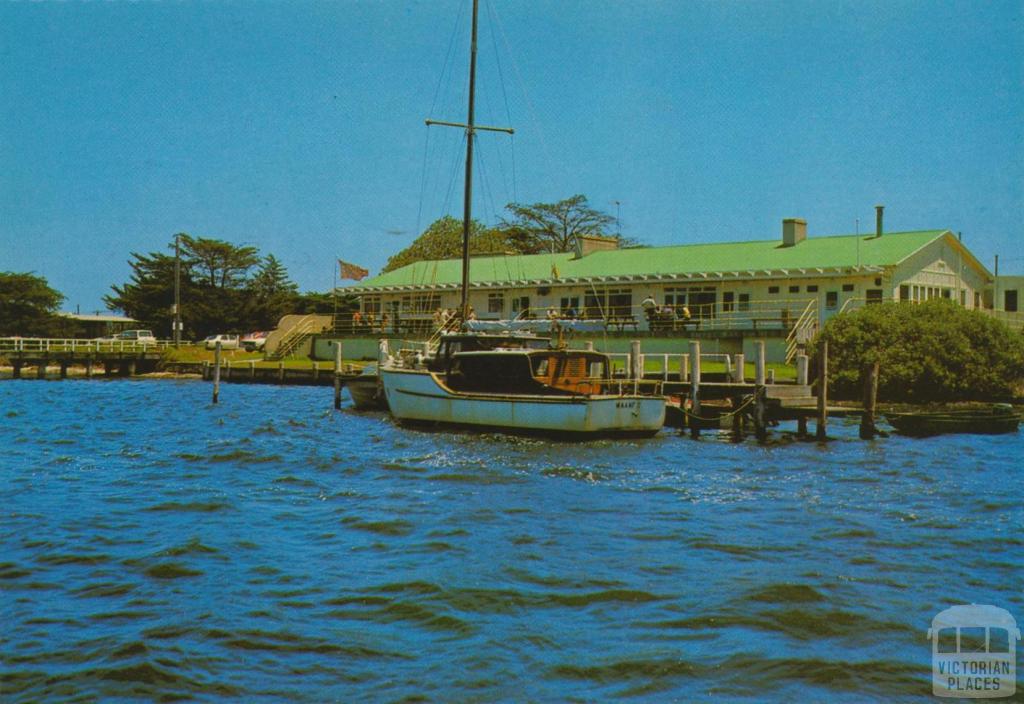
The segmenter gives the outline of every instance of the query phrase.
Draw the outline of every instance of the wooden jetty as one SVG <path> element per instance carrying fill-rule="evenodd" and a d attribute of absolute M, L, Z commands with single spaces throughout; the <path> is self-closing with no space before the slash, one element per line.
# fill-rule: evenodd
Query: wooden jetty
<path fill-rule="evenodd" d="M 255 361 L 239 362 L 221 362 L 219 378 L 220 382 L 315 386 L 331 386 L 335 384 L 334 366 L 330 364 L 314 362 L 310 368 L 287 367 L 282 361 L 272 366 L 260 365 Z M 200 363 L 170 363 L 164 366 L 169 371 L 198 374 L 205 380 L 212 381 L 217 367 L 213 362 Z M 359 371 L 351 365 L 345 365 L 339 375 L 342 385 L 347 379 L 358 375 Z"/>
<path fill-rule="evenodd" d="M 828 351 L 826 342 L 819 345 L 817 379 L 811 384 L 807 355 L 796 355 L 796 382 L 777 383 L 766 368 L 763 341 L 755 345 L 754 379 L 747 378 L 745 355 L 702 354 L 699 340 L 690 341 L 689 352 L 680 355 L 679 371 L 668 371 L 668 355 L 664 355 L 661 372 L 646 371 L 647 357 L 636 340 L 626 356 L 624 367 L 614 376 L 659 383 L 669 406 L 665 425 L 687 429 L 698 438 L 702 429 L 719 428 L 725 420 L 739 433 L 750 424 L 758 437 L 763 439 L 769 426 L 782 420 L 797 420 L 799 435 L 806 435 L 808 418 L 816 421 L 816 438 L 826 440 L 828 416 L 859 415 L 862 419 L 861 437 L 869 438 L 882 433 L 874 427 L 878 372 L 877 364 L 865 370 L 864 407 L 829 406 L 826 386 L 819 382 L 827 377 Z M 1 338 L 0 355 L 11 363 L 14 378 L 20 378 L 23 369 L 35 367 L 37 378 L 45 378 L 48 367 L 57 366 L 63 379 L 71 366 L 84 367 L 87 378 L 101 365 L 105 376 L 128 376 L 157 370 L 162 354 L 173 343 L 161 342 L 17 338 Z M 334 364 L 313 362 L 311 367 L 290 367 L 280 360 L 273 366 L 253 360 L 231 362 L 216 355 L 216 362 L 168 362 L 159 369 L 180 374 L 194 374 L 214 383 L 215 399 L 221 382 L 319 386 L 334 386 L 334 407 L 340 407 L 341 388 L 361 372 L 358 366 L 341 362 L 341 345 L 336 343 Z M 704 370 L 702 360 L 724 362 L 725 371 L 709 374 Z"/>
<path fill-rule="evenodd" d="M 6 358 L 11 365 L 13 379 L 21 378 L 23 369 L 35 367 L 37 378 L 45 378 L 48 368 L 52 366 L 59 367 L 60 378 L 67 378 L 70 366 L 84 367 L 86 377 L 91 377 L 101 365 L 105 376 L 128 376 L 155 370 L 163 352 L 172 343 L 164 342 L 144 342 L 125 340 L 96 340 L 29 338 L 0 338 L 0 357 Z"/>

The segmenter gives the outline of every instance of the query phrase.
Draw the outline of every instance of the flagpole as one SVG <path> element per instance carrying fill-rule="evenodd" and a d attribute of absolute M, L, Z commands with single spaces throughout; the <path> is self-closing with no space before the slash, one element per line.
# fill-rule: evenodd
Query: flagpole
<path fill-rule="evenodd" d="M 338 263 L 339 259 L 336 255 L 332 270 L 333 274 L 332 285 L 332 301 L 333 305 L 332 316 L 332 328 L 335 333 L 337 333 L 337 283 L 338 269 L 341 264 Z"/>

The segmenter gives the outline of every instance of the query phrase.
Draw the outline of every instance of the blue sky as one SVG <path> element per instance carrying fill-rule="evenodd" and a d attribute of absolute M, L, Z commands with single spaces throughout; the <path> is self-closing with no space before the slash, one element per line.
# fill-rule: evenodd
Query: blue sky
<path fill-rule="evenodd" d="M 516 127 L 516 135 L 480 134 L 475 214 L 492 223 L 507 201 L 553 201 L 579 193 L 620 219 L 622 232 L 651 245 L 779 237 L 783 217 L 805 217 L 810 236 L 872 229 L 875 203 L 885 203 L 887 230 L 950 228 L 990 267 L 999 253 L 1003 273 L 1024 273 L 1024 2 L 654 2 L 481 0 L 478 122 Z M 258 247 L 279 257 L 303 290 L 329 290 L 336 256 L 375 270 L 446 211 L 461 216 L 461 131 L 422 125 L 425 117 L 464 121 L 469 0 L 406 2 L 290 2 L 0 3 L 0 270 L 37 272 L 67 296 L 66 309 L 98 310 L 111 284 L 127 281 L 129 253 L 162 250 L 179 231 Z"/>

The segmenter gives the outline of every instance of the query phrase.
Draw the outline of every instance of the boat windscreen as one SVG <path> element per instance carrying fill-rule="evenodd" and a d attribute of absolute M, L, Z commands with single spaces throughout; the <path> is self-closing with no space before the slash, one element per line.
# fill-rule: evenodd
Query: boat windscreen
<path fill-rule="evenodd" d="M 531 369 L 529 357 L 524 354 L 467 354 L 455 356 L 452 361 L 451 369 L 447 376 L 447 383 L 453 389 L 467 391 L 505 393 L 525 393 L 530 394 L 542 392 L 544 387 L 534 379 Z"/>

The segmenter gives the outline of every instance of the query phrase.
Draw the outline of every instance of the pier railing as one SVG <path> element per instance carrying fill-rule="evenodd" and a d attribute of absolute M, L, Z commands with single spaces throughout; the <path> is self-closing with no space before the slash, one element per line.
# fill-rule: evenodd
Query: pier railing
<path fill-rule="evenodd" d="M 9 337 L 0 339 L 0 355 L 16 354 L 20 355 L 46 353 L 139 353 L 161 351 L 173 346 L 173 341 L 103 340 L 96 340 L 65 338 L 37 338 Z"/>

